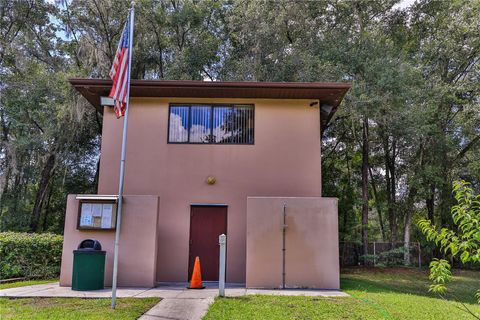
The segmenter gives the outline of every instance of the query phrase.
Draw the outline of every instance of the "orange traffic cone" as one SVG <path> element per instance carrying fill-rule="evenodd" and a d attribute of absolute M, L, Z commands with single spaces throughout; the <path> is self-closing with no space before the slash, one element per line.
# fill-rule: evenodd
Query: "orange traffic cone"
<path fill-rule="evenodd" d="M 205 288 L 202 283 L 201 274 L 200 260 L 198 256 L 195 259 L 195 261 L 191 279 L 189 288 L 187 289 L 203 289 Z"/>

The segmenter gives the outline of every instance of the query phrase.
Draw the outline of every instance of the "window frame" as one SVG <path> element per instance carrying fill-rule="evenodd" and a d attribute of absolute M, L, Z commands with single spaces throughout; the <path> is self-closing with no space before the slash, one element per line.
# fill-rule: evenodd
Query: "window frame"
<path fill-rule="evenodd" d="M 255 130 L 256 126 L 255 119 L 255 104 L 249 103 L 201 103 L 190 102 L 186 103 L 169 103 L 168 113 L 167 132 L 167 144 L 178 144 L 183 145 L 187 144 L 196 145 L 255 145 Z M 209 143 L 201 142 L 190 142 L 190 128 L 188 128 L 188 141 L 184 142 L 176 142 L 170 141 L 170 123 L 171 111 L 172 107 L 188 107 L 189 127 L 191 126 L 191 114 L 192 106 L 209 106 L 211 111 L 210 114 L 210 120 L 212 125 L 210 130 L 210 134 L 213 134 L 213 118 L 214 114 L 213 109 L 216 107 L 228 107 L 235 108 L 235 106 L 250 106 L 252 109 L 253 133 L 253 143 L 236 143 L 230 142 L 226 143 L 208 142 Z"/>

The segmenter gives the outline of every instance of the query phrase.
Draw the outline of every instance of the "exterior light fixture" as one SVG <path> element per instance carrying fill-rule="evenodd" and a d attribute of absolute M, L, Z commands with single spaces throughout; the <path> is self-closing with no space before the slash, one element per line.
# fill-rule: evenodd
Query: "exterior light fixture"
<path fill-rule="evenodd" d="M 208 176 L 206 182 L 208 183 L 206 184 L 213 185 L 216 183 L 216 178 L 213 176 Z"/>

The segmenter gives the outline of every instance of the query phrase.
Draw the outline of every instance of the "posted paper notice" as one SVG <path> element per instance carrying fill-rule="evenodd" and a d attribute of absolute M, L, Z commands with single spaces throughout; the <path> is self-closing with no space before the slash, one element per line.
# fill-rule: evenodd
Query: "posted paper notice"
<path fill-rule="evenodd" d="M 84 204 L 82 205 L 81 214 L 80 225 L 83 226 L 91 226 L 92 224 L 92 214 L 91 209 L 92 211 L 92 205 L 90 204 Z"/>
<path fill-rule="evenodd" d="M 101 204 L 95 203 L 97 204 L 92 204 L 92 216 L 97 217 L 101 217 L 102 215 L 102 204 Z"/>
<path fill-rule="evenodd" d="M 112 204 L 103 204 L 103 211 L 102 215 L 101 228 L 112 228 Z"/>

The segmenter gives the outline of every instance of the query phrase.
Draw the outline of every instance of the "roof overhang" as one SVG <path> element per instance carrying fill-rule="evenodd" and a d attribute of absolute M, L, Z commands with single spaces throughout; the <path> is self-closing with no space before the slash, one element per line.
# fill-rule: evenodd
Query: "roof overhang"
<path fill-rule="evenodd" d="M 351 85 L 347 83 L 309 82 L 236 82 L 165 80 L 131 80 L 130 96 L 135 97 L 165 97 L 216 98 L 285 99 L 305 99 L 320 100 L 321 105 L 328 108 L 322 108 L 322 127 L 328 123 Z M 112 84 L 112 80 L 74 78 L 69 80 L 72 86 L 95 107 L 102 113 L 101 96 L 108 96 Z"/>

